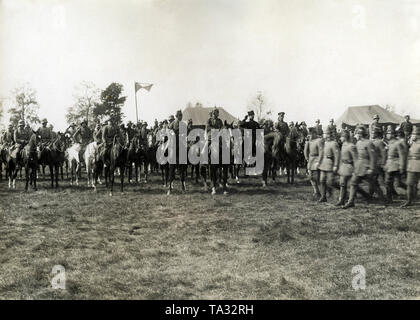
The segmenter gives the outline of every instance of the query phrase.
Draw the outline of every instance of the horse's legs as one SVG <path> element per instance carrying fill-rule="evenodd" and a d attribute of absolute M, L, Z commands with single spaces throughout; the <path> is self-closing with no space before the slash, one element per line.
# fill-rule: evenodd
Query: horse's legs
<path fill-rule="evenodd" d="M 32 172 L 29 172 L 29 168 L 27 164 L 25 167 L 25 176 L 26 180 L 25 187 L 25 191 L 28 191 L 29 183 L 30 179 L 30 175 L 32 175 Z"/>
<path fill-rule="evenodd" d="M 120 167 L 120 171 L 121 183 L 121 190 L 122 194 L 124 192 L 123 188 L 124 184 L 124 178 L 125 166 L 123 163 Z"/>
<path fill-rule="evenodd" d="M 111 188 L 110 192 L 110 196 L 114 195 L 113 194 L 113 188 L 115 176 L 115 169 L 116 169 L 114 165 L 110 165 L 109 174 L 110 172 L 110 183 L 111 185 L 110 190 Z"/>

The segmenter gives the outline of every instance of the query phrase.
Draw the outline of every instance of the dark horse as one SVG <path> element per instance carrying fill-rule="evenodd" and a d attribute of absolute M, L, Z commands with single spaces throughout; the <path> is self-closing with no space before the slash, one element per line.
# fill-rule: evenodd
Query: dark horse
<path fill-rule="evenodd" d="M 125 167 L 127 163 L 127 149 L 124 145 L 120 143 L 119 139 L 116 135 L 113 140 L 113 143 L 111 147 L 110 153 L 109 164 L 105 168 L 105 176 L 106 186 L 108 186 L 108 178 L 111 184 L 110 191 L 110 196 L 114 195 L 113 194 L 113 190 L 115 175 L 115 171 L 118 166 L 120 170 L 121 186 L 121 192 L 123 192 Z"/>
<path fill-rule="evenodd" d="M 59 172 L 61 167 L 64 162 L 65 158 L 64 147 L 64 143 L 62 140 L 62 136 L 58 134 L 58 137 L 52 142 L 50 146 L 44 146 L 41 151 L 40 164 L 43 166 L 47 166 L 49 167 L 51 182 L 51 188 L 54 188 L 54 179 L 55 181 L 55 188 L 58 188 L 58 182 Z"/>
<path fill-rule="evenodd" d="M 296 130 L 291 130 L 289 134 L 286 138 L 284 146 L 284 152 L 285 150 L 284 157 L 286 166 L 287 174 L 287 182 L 293 184 L 294 184 L 294 177 L 297 167 L 299 151 L 298 148 L 298 143 L 299 135 Z"/>
<path fill-rule="evenodd" d="M 141 154 L 139 138 L 135 136 L 135 138 L 134 136 L 130 142 L 130 144 L 127 153 L 128 175 L 128 180 L 130 184 L 132 181 L 132 171 L 133 167 L 133 163 L 135 167 L 135 182 L 138 183 L 138 172 L 141 162 L 140 164 L 141 158 Z"/>
<path fill-rule="evenodd" d="M 275 175 L 277 164 L 279 163 L 281 154 L 284 154 L 284 145 L 283 144 L 285 140 L 280 132 L 269 132 L 264 135 L 264 167 L 262 175 L 263 183 L 264 188 L 267 184 L 268 173 L 271 171 L 272 173 L 272 178 L 275 182 Z"/>

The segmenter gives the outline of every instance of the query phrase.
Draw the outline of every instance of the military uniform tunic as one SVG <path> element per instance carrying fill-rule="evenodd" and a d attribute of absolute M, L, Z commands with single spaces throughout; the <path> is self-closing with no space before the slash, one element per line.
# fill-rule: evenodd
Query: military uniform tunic
<path fill-rule="evenodd" d="M 354 166 L 357 160 L 357 151 L 356 147 L 353 143 L 349 142 L 344 142 L 341 149 L 340 156 L 340 163 L 339 170 L 338 172 L 340 176 L 352 176 L 352 175 L 354 171 Z"/>
<path fill-rule="evenodd" d="M 310 140 L 305 143 L 304 154 L 305 158 L 308 162 L 307 167 L 309 171 L 317 170 L 318 168 L 320 157 L 321 149 L 322 147 L 320 138 L 317 138 Z"/>
<path fill-rule="evenodd" d="M 324 171 L 333 171 L 334 168 L 338 168 L 339 154 L 339 150 L 338 143 L 335 141 L 325 141 L 321 150 L 319 170 Z"/>
<path fill-rule="evenodd" d="M 275 125 L 275 130 L 279 131 L 284 137 L 288 136 L 290 130 L 288 124 L 286 122 L 282 121 L 278 121 Z"/>
<path fill-rule="evenodd" d="M 388 144 L 388 150 L 385 168 L 385 171 L 389 173 L 399 171 L 397 172 L 404 171 L 405 169 L 405 163 L 406 155 L 405 150 L 401 143 L 397 140 L 395 139 L 391 139 Z"/>

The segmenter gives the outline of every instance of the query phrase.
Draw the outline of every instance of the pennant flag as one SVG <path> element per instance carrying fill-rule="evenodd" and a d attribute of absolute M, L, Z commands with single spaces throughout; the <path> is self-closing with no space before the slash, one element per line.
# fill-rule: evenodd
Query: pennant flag
<path fill-rule="evenodd" d="M 154 85 L 152 84 L 147 84 L 135 82 L 135 92 L 136 92 L 141 89 L 143 88 L 144 89 L 148 91 L 150 91 L 152 86 Z"/>

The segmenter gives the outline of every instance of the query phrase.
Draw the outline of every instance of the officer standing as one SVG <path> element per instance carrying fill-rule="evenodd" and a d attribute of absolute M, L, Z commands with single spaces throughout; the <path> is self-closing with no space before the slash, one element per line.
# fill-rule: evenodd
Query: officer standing
<path fill-rule="evenodd" d="M 182 121 L 183 115 L 181 110 L 176 111 L 176 119 L 169 124 L 167 128 L 174 132 L 176 141 L 176 164 L 169 164 L 169 189 L 167 194 L 170 195 L 172 190 L 172 184 L 175 177 L 175 172 L 177 165 L 178 167 L 180 176 L 181 184 L 182 191 L 186 191 L 185 179 L 186 175 L 187 163 L 180 163 L 179 156 L 180 158 L 179 150 L 179 146 L 181 143 L 186 144 L 186 142 L 187 141 L 180 141 L 179 137 L 180 131 L 180 125 Z M 185 146 L 186 151 L 186 145 Z"/>
<path fill-rule="evenodd" d="M 375 147 L 376 163 L 375 161 L 376 166 L 374 171 L 372 175 L 372 182 L 369 187 L 369 194 L 372 198 L 375 189 L 379 191 L 380 189 L 378 180 L 380 176 L 385 180 L 385 175 L 384 170 L 386 159 L 386 146 L 382 138 L 382 129 L 377 127 L 373 127 L 373 132 L 371 132 L 371 138 L 372 142 Z M 382 199 L 383 195 L 382 192 L 379 192 L 378 196 Z"/>
<path fill-rule="evenodd" d="M 420 180 L 420 129 L 417 125 L 416 127 L 414 127 L 411 135 L 411 139 L 412 143 L 408 153 L 407 170 L 407 199 L 405 203 L 400 207 L 407 207 L 411 205 L 414 200 L 415 196 L 417 192 L 417 186 Z"/>
<path fill-rule="evenodd" d="M 338 143 L 334 139 L 333 132 L 328 129 L 325 133 L 325 140 L 321 149 L 320 158 L 319 171 L 320 169 L 320 181 L 321 197 L 318 202 L 327 202 L 327 190 L 332 190 L 334 177 L 334 174 L 337 173 L 339 161 L 339 150 Z"/>
<path fill-rule="evenodd" d="M 354 172 L 354 165 L 357 160 L 357 151 L 355 145 L 351 139 L 350 134 L 348 130 L 342 130 L 340 138 L 342 145 L 340 155 L 340 164 L 338 172 L 340 179 L 339 183 L 340 185 L 340 193 L 338 203 L 337 201 L 336 206 L 340 206 L 344 205 L 347 193 L 347 186 Z"/>
<path fill-rule="evenodd" d="M 311 184 L 313 188 L 313 199 L 319 200 L 321 196 L 318 183 L 319 183 L 319 169 L 318 171 L 319 163 L 319 156 L 322 148 L 321 139 L 317 134 L 316 129 L 311 127 L 309 130 L 309 140 L 306 141 L 304 149 L 304 155 L 307 162 L 307 166 L 309 173 L 309 179 Z"/>
<path fill-rule="evenodd" d="M 406 155 L 405 148 L 398 141 L 395 137 L 395 132 L 392 126 L 388 126 L 386 137 L 388 141 L 388 151 L 386 160 L 385 171 L 386 198 L 388 203 L 392 203 L 392 198 L 393 194 L 397 194 L 394 188 L 394 180 L 396 179 L 399 185 L 401 185 L 401 176 L 405 171 L 405 164 Z"/>

